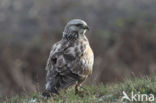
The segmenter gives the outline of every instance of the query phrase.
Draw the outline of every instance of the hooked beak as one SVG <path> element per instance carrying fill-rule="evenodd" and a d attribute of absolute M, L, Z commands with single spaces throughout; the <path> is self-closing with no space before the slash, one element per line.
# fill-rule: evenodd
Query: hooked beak
<path fill-rule="evenodd" d="M 89 29 L 88 25 L 84 26 L 83 29 L 85 29 L 89 31 Z"/>

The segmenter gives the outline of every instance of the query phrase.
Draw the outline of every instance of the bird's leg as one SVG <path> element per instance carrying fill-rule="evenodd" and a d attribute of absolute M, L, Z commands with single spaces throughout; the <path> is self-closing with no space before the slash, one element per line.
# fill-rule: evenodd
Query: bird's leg
<path fill-rule="evenodd" d="M 78 89 L 80 84 L 78 84 L 80 83 L 76 84 L 75 89 L 75 95 L 78 94 L 79 90 L 80 89 Z"/>
<path fill-rule="evenodd" d="M 83 91 L 81 91 L 79 90 L 80 84 L 77 84 L 75 87 L 75 95 L 79 95 L 81 97 L 85 97 L 83 96 L 87 94 Z"/>
<path fill-rule="evenodd" d="M 75 95 L 80 95 L 78 96 L 85 97 L 83 96 L 88 94 L 88 92 L 84 92 L 87 91 L 87 89 L 83 87 L 81 87 L 81 83 L 83 82 L 80 82 L 76 84 L 75 89 Z M 81 91 L 78 89 L 81 88 L 84 90 L 85 90 L 86 91 Z"/>

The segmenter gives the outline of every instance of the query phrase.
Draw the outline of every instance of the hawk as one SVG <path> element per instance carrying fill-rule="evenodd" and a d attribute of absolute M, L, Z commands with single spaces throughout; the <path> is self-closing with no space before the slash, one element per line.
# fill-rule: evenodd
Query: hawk
<path fill-rule="evenodd" d="M 59 94 L 59 92 L 60 90 L 69 88 L 71 86 L 75 85 L 75 93 L 78 93 L 79 91 L 79 87 L 86 79 L 92 72 L 94 59 L 94 55 L 92 50 L 89 44 L 89 42 L 86 36 L 85 35 L 86 31 L 89 30 L 88 26 L 86 22 L 80 19 L 74 19 L 70 21 L 69 21 L 65 27 L 62 38 L 60 41 L 54 44 L 51 50 L 50 55 L 47 62 L 46 69 L 47 73 L 46 78 L 45 93 L 44 91 L 42 95 L 45 97 L 48 97 L 52 95 L 50 94 Z"/>

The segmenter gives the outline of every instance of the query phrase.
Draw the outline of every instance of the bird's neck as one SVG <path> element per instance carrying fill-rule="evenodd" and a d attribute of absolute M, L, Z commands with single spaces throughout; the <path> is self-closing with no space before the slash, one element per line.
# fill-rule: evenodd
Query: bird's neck
<path fill-rule="evenodd" d="M 63 39 L 70 41 L 74 41 L 78 39 L 79 37 L 78 33 L 72 33 L 68 32 L 67 34 L 67 32 L 63 32 Z"/>
<path fill-rule="evenodd" d="M 71 32 L 65 31 L 64 30 L 62 39 L 65 40 L 72 42 L 73 42 L 79 39 L 87 40 L 86 36 L 84 35 L 86 34 L 78 34 L 78 32 Z"/>

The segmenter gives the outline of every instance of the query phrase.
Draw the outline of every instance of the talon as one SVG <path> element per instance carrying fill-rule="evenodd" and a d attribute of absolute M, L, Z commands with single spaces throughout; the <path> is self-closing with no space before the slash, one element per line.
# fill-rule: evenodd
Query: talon
<path fill-rule="evenodd" d="M 79 91 L 75 94 L 81 97 L 84 97 L 85 95 L 86 94 L 82 91 Z"/>

